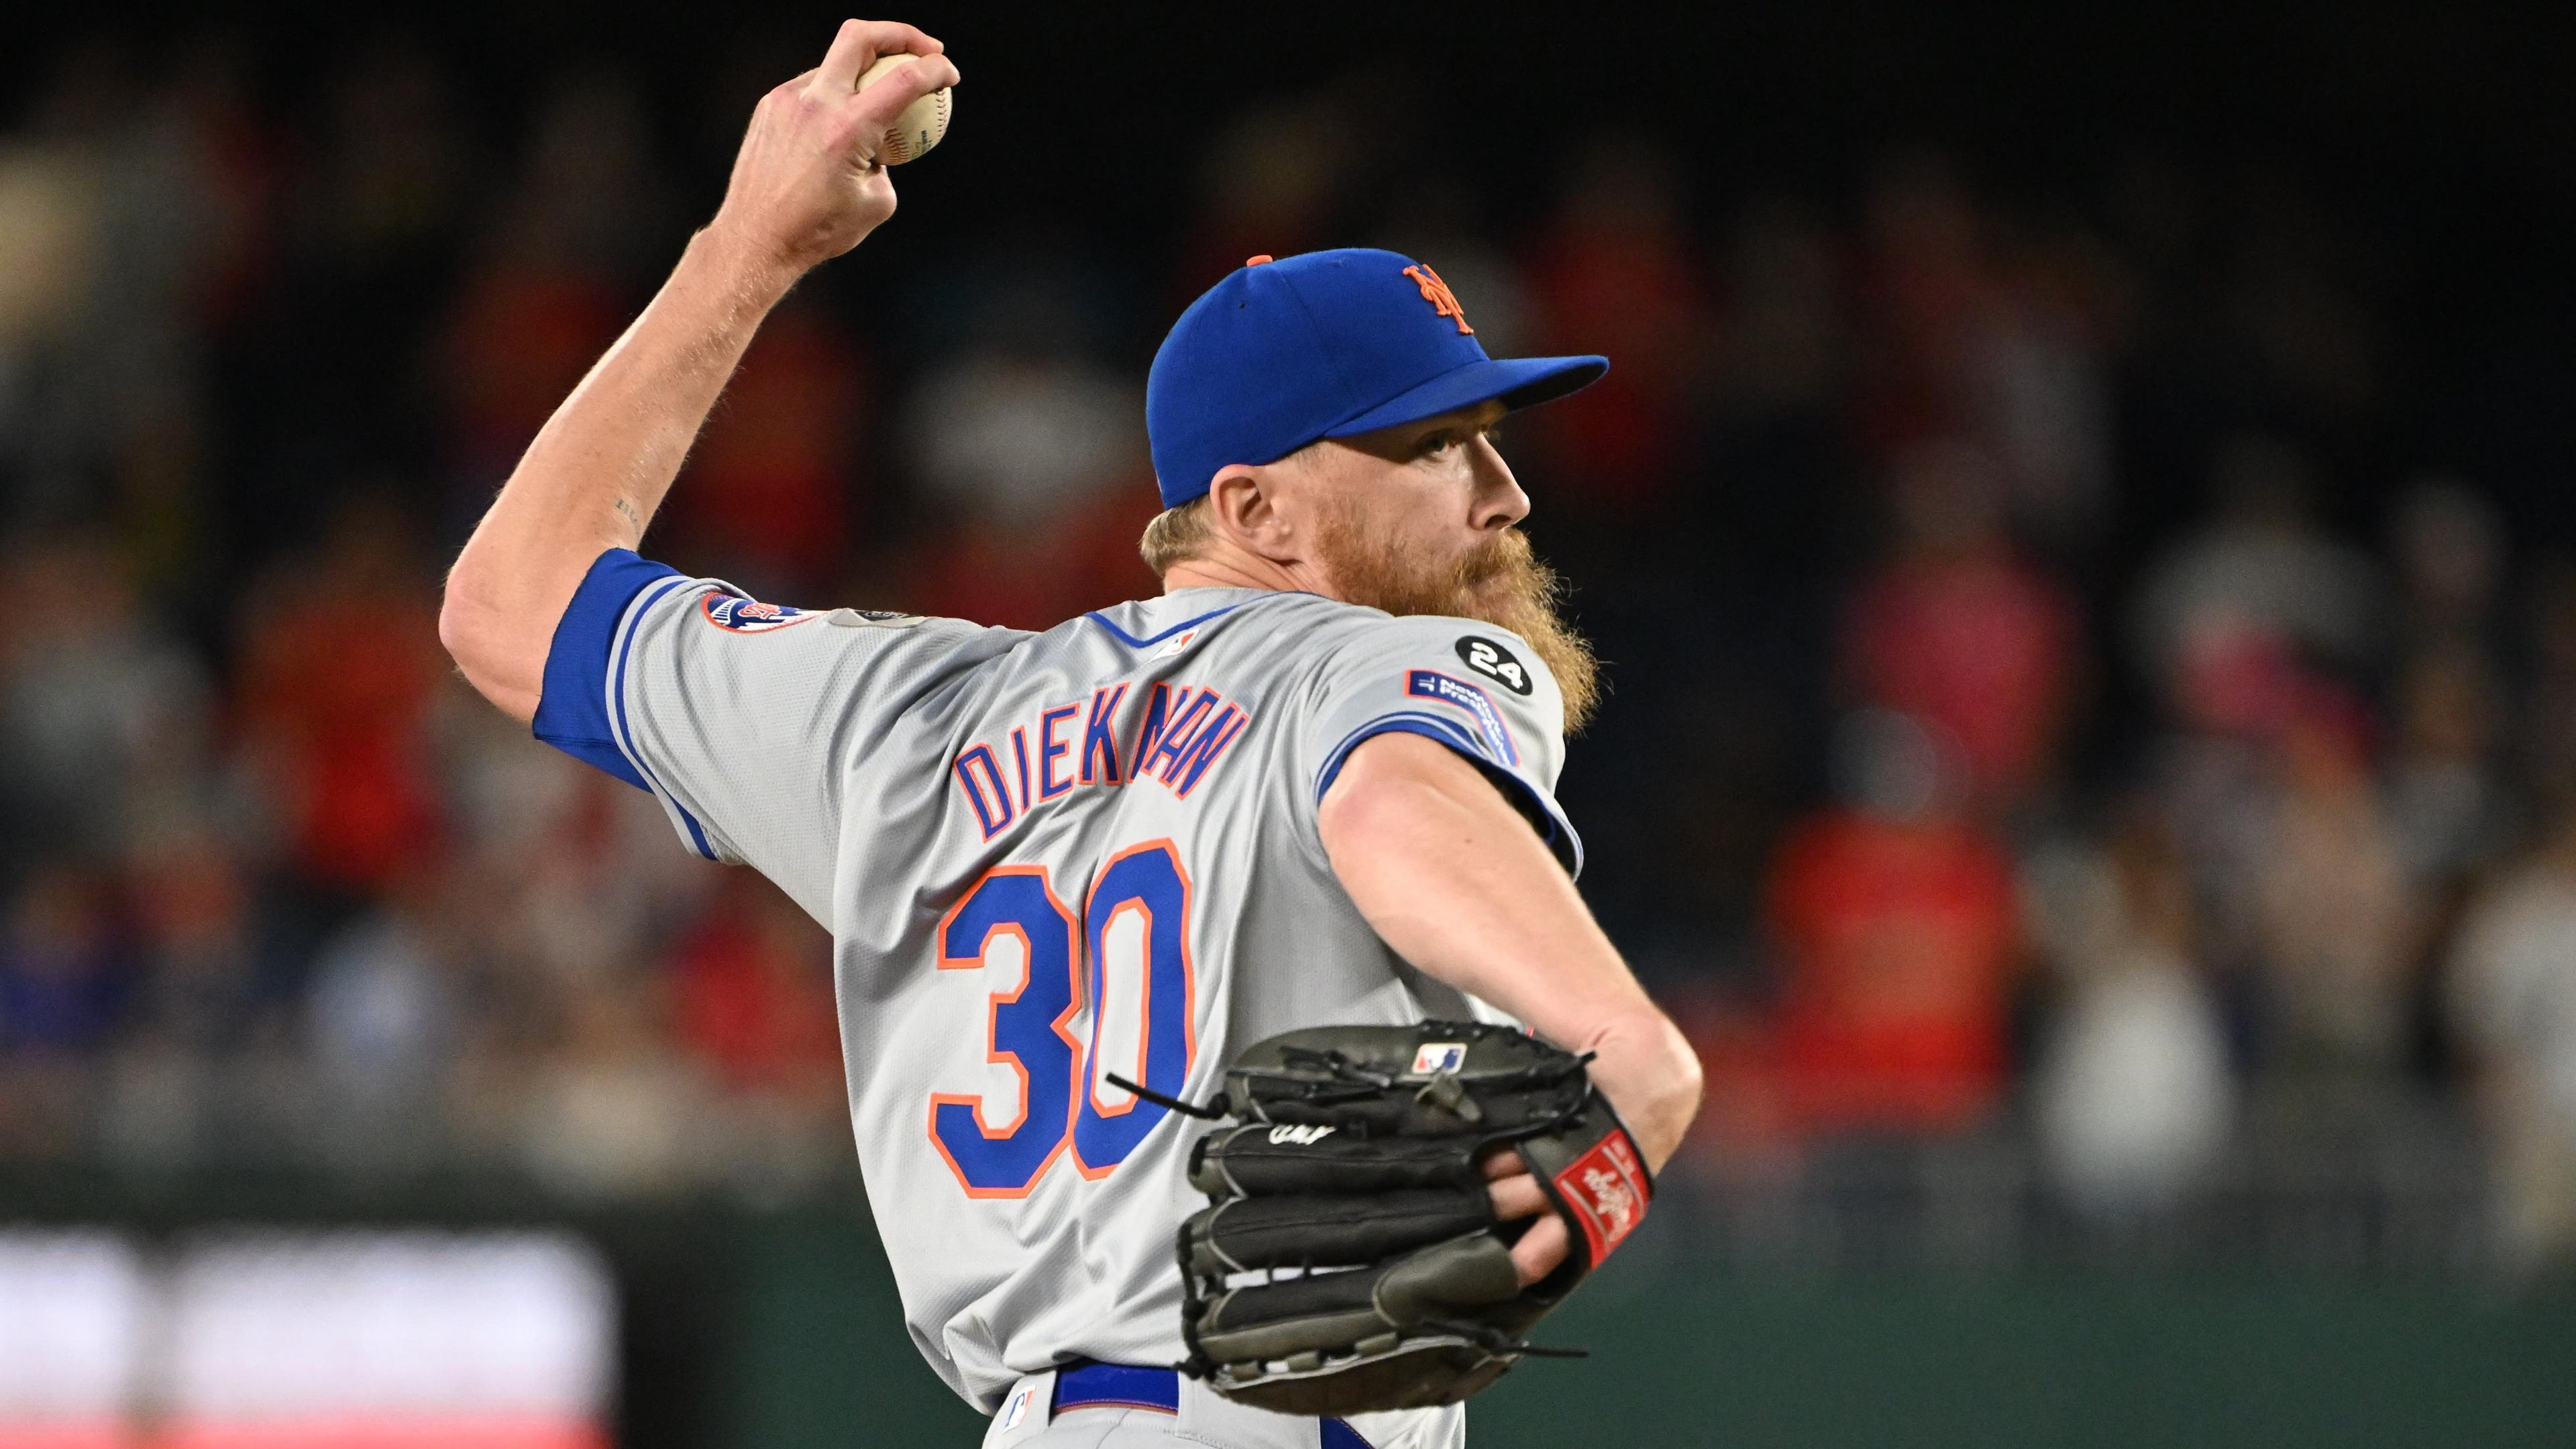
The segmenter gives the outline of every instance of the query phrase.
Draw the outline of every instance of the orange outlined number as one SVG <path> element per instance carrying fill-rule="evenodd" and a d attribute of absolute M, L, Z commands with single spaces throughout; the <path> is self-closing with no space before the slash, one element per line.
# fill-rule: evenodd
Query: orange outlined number
<path fill-rule="evenodd" d="M 937 933 L 940 969 L 1009 973 L 989 991 L 986 1019 L 987 1062 L 1011 1067 L 1019 1080 L 1017 1113 L 1002 1126 L 987 1122 L 982 1094 L 933 1094 L 928 1134 L 972 1197 L 1016 1197 L 1027 1193 L 1065 1145 L 1072 1103 L 1071 1079 L 1082 1045 L 1071 1029 L 1080 1002 L 1079 959 L 1074 918 L 1055 896 L 1043 867 L 1002 866 L 981 877 L 941 923 Z"/>
<path fill-rule="evenodd" d="M 1159 840 L 1116 853 L 1096 877 L 1080 923 L 1058 898 L 1043 866 L 998 866 L 977 881 L 938 927 L 939 969 L 997 973 L 987 995 L 985 1061 L 1010 1067 L 1018 1080 L 1016 1113 L 1004 1124 L 987 1121 L 984 1095 L 940 1091 L 930 1098 L 929 1137 L 971 1198 L 1017 1198 L 1031 1191 L 1070 1142 L 1083 1177 L 1103 1177 L 1140 1145 L 1169 1110 L 1103 1082 L 1110 1071 L 1175 1097 L 1184 1091 L 1195 1056 L 1195 979 L 1187 935 L 1191 887 L 1171 841 Z M 1086 1003 L 1093 1009 L 1086 1033 L 1074 1029 Z"/>
<path fill-rule="evenodd" d="M 1087 1178 L 1102 1176 L 1132 1152 L 1168 1111 L 1102 1080 L 1109 1071 L 1171 1097 L 1183 1093 L 1194 1054 L 1194 969 L 1186 937 L 1191 886 L 1170 840 L 1159 840 L 1117 853 L 1098 875 L 1084 910 L 1093 1020 L 1073 1134 L 1076 1164 Z M 1103 1090 L 1123 1100 L 1104 1104 Z"/>

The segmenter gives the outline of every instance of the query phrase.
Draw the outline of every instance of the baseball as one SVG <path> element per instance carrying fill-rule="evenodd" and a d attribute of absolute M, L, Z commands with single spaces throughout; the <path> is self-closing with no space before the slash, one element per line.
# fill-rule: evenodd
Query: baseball
<path fill-rule="evenodd" d="M 943 138 L 953 115 L 953 89 L 944 87 L 919 98 L 898 115 L 886 133 L 876 159 L 886 165 L 896 165 L 915 159 L 931 150 Z M 916 57 L 903 53 L 890 53 L 876 60 L 858 79 L 857 90 L 864 91 L 895 68 Z"/>

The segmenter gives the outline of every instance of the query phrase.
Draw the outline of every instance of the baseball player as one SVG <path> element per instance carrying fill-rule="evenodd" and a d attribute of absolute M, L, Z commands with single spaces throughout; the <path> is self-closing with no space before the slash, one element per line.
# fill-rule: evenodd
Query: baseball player
<path fill-rule="evenodd" d="M 1251 259 L 1182 314 L 1153 366 L 1146 419 L 1165 512 L 1144 540 L 1167 590 L 1032 634 L 955 620 L 762 604 L 634 553 L 700 426 L 764 316 L 806 271 L 857 246 L 896 206 L 873 146 L 903 106 L 960 76 L 935 40 L 902 23 L 848 21 L 818 65 L 759 102 L 721 204 L 654 299 L 541 430 L 452 569 L 441 635 L 471 684 L 547 742 L 656 796 L 688 850 L 760 870 L 831 931 L 850 1108 L 870 1199 L 917 1347 L 951 1388 L 994 1418 L 987 1444 L 1212 1444 L 1257 1449 L 1461 1444 L 1461 1407 L 1316 1420 L 1225 1401 L 1169 1367 L 1181 1354 L 1173 1229 L 1198 1203 L 1184 1176 L 1193 1126 L 1150 1096 L 1201 1101 L 1237 1047 L 1298 1026 L 1506 1016 L 1579 1053 L 1652 1167 L 1670 1156 L 1697 1106 L 1698 1065 L 1590 917 L 1572 884 L 1582 845 L 1552 796 L 1566 725 L 1590 706 L 1591 661 L 1549 611 L 1551 583 L 1514 527 L 1530 507 L 1490 436 L 1505 412 L 1572 392 L 1607 369 L 1599 357 L 1491 361 L 1433 268 L 1376 250 Z M 1497 1215 L 1538 1218 L 1510 1250 L 1525 1283 L 1555 1268 L 1569 1239 L 1526 1170 L 1492 1167 Z M 862 95 L 853 80 L 883 54 L 917 57 Z"/>

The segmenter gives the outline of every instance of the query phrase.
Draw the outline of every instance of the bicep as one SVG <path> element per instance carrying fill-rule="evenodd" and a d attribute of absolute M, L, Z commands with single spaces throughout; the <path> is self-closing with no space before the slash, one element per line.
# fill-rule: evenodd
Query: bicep
<path fill-rule="evenodd" d="M 1617 1019 L 1644 1004 L 1644 996 L 1543 839 L 1479 767 L 1452 749 L 1420 735 L 1389 733 L 1370 738 L 1354 750 L 1319 805 L 1318 828 L 1336 874 L 1360 911 L 1390 947 L 1420 969 L 1505 1011 L 1560 1045 L 1581 1049 Z"/>

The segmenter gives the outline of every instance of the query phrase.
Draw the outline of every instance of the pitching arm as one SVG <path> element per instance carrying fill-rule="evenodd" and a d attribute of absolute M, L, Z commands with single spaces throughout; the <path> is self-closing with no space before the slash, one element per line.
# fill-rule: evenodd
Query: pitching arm
<path fill-rule="evenodd" d="M 763 319 L 807 270 L 854 247 L 895 209 L 895 194 L 872 149 L 904 106 L 959 78 L 937 41 L 904 24 L 853 20 L 842 27 L 820 67 L 769 92 L 754 113 L 717 217 L 693 238 L 668 282 L 541 429 L 450 571 L 440 621 L 442 640 L 469 681 L 495 705 L 524 722 L 534 717 L 541 699 L 546 658 L 557 624 L 592 562 L 607 550 L 638 545 L 709 411 Z M 881 54 L 921 56 L 861 93 L 855 81 Z"/>

